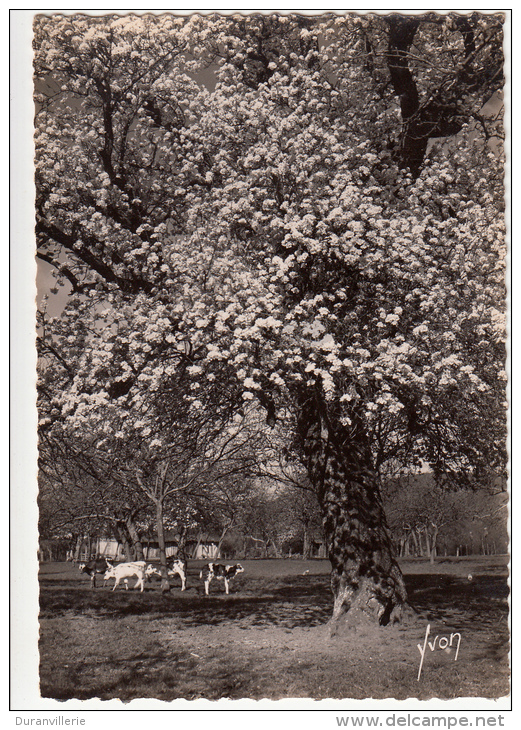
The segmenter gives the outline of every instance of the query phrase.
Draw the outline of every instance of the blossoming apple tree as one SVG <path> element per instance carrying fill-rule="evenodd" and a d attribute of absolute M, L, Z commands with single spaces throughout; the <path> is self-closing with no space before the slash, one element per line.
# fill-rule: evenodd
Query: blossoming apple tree
<path fill-rule="evenodd" d="M 402 576 L 393 554 L 379 491 L 378 472 L 387 460 L 413 467 L 427 463 L 438 477 L 473 478 L 505 468 L 504 387 L 504 221 L 501 153 L 502 17 L 494 15 L 444 16 L 271 16 L 38 17 L 35 32 L 38 256 L 55 267 L 58 279 L 72 290 L 61 321 L 71 346 L 82 332 L 82 352 L 53 406 L 67 427 L 102 430 L 117 417 L 122 439 L 130 426 L 155 440 L 154 424 L 127 415 L 153 401 L 167 402 L 181 381 L 185 418 L 212 410 L 224 421 L 252 402 L 265 409 L 269 424 L 282 417 L 319 500 L 332 570 L 333 627 L 366 619 L 383 625 L 399 619 L 407 599 Z"/>

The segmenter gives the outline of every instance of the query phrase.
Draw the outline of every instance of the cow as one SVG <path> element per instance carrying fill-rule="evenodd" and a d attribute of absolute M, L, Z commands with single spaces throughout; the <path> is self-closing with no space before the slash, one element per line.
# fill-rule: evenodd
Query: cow
<path fill-rule="evenodd" d="M 144 588 L 144 579 L 147 566 L 145 561 L 133 561 L 135 562 L 123 563 L 111 567 L 106 572 L 104 576 L 105 582 L 111 578 L 115 578 L 115 583 L 112 589 L 113 592 L 123 578 L 127 591 L 128 589 L 128 583 L 127 579 L 136 575 L 137 579 L 134 589 L 140 587 L 140 591 L 143 592 Z"/>
<path fill-rule="evenodd" d="M 181 590 L 184 591 L 186 587 L 187 564 L 185 560 L 175 559 L 171 563 L 167 563 L 167 574 L 170 578 L 177 574 L 181 579 Z M 149 564 L 145 571 L 145 575 L 147 578 L 154 576 L 162 578 L 160 569 L 150 564 Z"/>
<path fill-rule="evenodd" d="M 230 565 L 225 565 L 217 563 L 210 563 L 201 570 L 200 575 L 201 580 L 204 576 L 205 594 L 209 596 L 209 587 L 213 578 L 224 581 L 225 591 L 228 596 L 229 592 L 229 585 L 232 578 L 239 573 L 244 572 L 244 568 L 240 564 Z"/>
<path fill-rule="evenodd" d="M 167 571 L 168 575 L 172 577 L 177 574 L 181 580 L 181 590 L 184 591 L 186 587 L 187 561 L 183 559 L 174 559 L 167 567 Z"/>
<path fill-rule="evenodd" d="M 86 563 L 80 563 L 78 566 L 79 571 L 88 575 L 91 580 L 91 587 L 96 588 L 96 575 L 104 573 L 112 567 L 112 563 L 103 558 L 96 558 L 98 559 L 93 559 Z"/>
<path fill-rule="evenodd" d="M 160 569 L 151 564 L 146 565 L 145 574 L 145 578 L 148 579 L 153 576 L 156 577 L 161 578 L 161 573 Z"/>

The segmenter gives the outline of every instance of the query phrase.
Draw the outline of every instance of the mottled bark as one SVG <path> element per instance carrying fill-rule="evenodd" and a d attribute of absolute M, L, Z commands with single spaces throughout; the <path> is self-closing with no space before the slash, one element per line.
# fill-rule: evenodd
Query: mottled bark
<path fill-rule="evenodd" d="M 416 556 L 421 557 L 423 556 L 423 548 L 421 540 L 421 535 L 416 527 L 412 532 L 412 537 L 414 544 Z"/>
<path fill-rule="evenodd" d="M 164 532 L 164 508 L 162 500 L 158 499 L 156 502 L 156 527 L 158 539 L 158 544 L 160 559 L 161 583 L 161 591 L 166 592 L 170 590 L 170 585 L 167 572 L 166 547 Z"/>
<path fill-rule="evenodd" d="M 432 524 L 432 533 L 430 549 L 430 564 L 434 564 L 437 554 L 437 542 L 439 531 L 439 526 Z"/>
<path fill-rule="evenodd" d="M 75 542 L 75 546 L 73 555 L 74 561 L 78 562 L 80 557 L 81 549 L 83 542 L 83 536 L 79 535 L 78 535 Z"/>
<path fill-rule="evenodd" d="M 311 543 L 309 531 L 309 526 L 307 522 L 304 522 L 303 527 L 303 559 L 308 560 L 311 556 Z"/>
<path fill-rule="evenodd" d="M 191 554 L 192 559 L 196 559 L 197 557 L 198 551 L 202 541 L 203 537 L 203 536 L 202 532 L 198 532 L 197 542 L 194 548 L 193 547 L 192 556 Z"/>
<path fill-rule="evenodd" d="M 222 545 L 228 533 L 233 526 L 233 520 L 230 521 L 230 522 L 223 527 L 218 543 L 217 548 L 217 555 L 219 556 L 221 555 Z"/>
<path fill-rule="evenodd" d="M 132 552 L 131 545 L 129 541 L 127 532 L 126 527 L 121 520 L 116 519 L 112 521 L 113 528 L 116 538 L 119 544 L 123 546 L 124 555 L 126 560 L 130 561 L 134 559 Z"/>
<path fill-rule="evenodd" d="M 135 524 L 132 517 L 128 516 L 125 520 L 126 527 L 128 531 L 131 541 L 135 555 L 136 560 L 144 560 L 144 555 L 142 542 Z"/>
<path fill-rule="evenodd" d="M 302 447 L 310 479 L 316 490 L 323 515 L 323 522 L 328 554 L 332 566 L 331 585 L 334 596 L 334 606 L 331 627 L 332 635 L 342 626 L 355 627 L 365 622 L 382 626 L 400 621 L 406 602 L 406 592 L 401 571 L 394 557 L 392 544 L 384 513 L 378 484 L 364 430 L 360 423 L 347 427 L 326 418 L 309 398 L 304 404 L 300 415 L 299 430 Z"/>

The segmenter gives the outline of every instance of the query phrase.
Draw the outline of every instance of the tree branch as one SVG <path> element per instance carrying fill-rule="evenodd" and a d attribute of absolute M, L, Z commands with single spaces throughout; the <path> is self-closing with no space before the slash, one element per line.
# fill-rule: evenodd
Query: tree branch
<path fill-rule="evenodd" d="M 63 231 L 59 227 L 43 218 L 41 218 L 37 221 L 36 228 L 36 234 L 53 240 L 75 255 L 85 264 L 99 275 L 108 283 L 115 283 L 125 293 L 136 294 L 141 292 L 150 293 L 153 287 L 149 282 L 136 275 L 132 278 L 125 278 L 117 275 L 110 266 L 92 254 L 91 250 L 84 245 L 76 249 L 78 238 Z"/>

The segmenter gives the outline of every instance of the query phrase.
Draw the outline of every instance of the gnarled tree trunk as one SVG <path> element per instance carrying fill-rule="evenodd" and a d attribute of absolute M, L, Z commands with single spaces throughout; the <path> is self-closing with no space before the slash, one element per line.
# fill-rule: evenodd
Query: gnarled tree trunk
<path fill-rule="evenodd" d="M 331 585 L 334 596 L 334 606 L 330 632 L 335 635 L 341 626 L 354 627 L 364 623 L 382 626 L 400 621 L 407 598 L 402 574 L 393 554 L 392 544 L 383 509 L 379 488 L 363 426 L 355 416 L 349 428 L 325 417 L 311 400 L 304 401 L 299 420 L 299 434 L 309 476 L 316 490 L 323 515 L 323 522 L 329 559 L 332 565 Z"/>
<path fill-rule="evenodd" d="M 135 559 L 140 561 L 144 559 L 143 545 L 132 515 L 128 515 L 125 520 L 126 527 L 128 531 L 132 544 L 135 555 Z"/>

